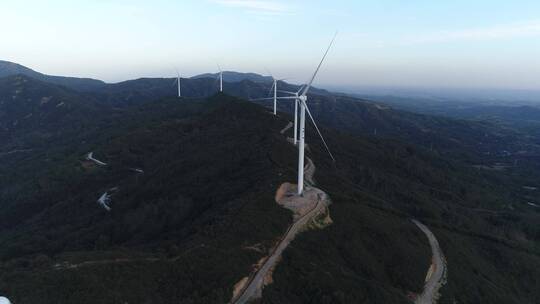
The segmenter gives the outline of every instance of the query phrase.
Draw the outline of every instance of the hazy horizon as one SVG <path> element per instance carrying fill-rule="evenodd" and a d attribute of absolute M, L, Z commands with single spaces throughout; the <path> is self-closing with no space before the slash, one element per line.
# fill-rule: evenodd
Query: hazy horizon
<path fill-rule="evenodd" d="M 266 67 L 278 77 L 292 77 L 291 82 L 304 83 L 316 65 L 336 29 L 339 35 L 316 84 L 322 87 L 404 87 L 521 90 L 540 91 L 540 19 L 534 14 L 540 10 L 540 3 L 533 1 L 508 2 L 504 1 L 456 1 L 445 3 L 383 1 L 378 3 L 363 1 L 297 1 L 215 0 L 174 2 L 162 0 L 149 4 L 142 1 L 83 1 L 75 3 L 63 0 L 43 2 L 7 0 L 2 5 L 3 17 L 0 24 L 5 30 L 0 49 L 0 59 L 15 62 L 46 74 L 98 78 L 110 83 L 141 77 L 172 77 L 177 67 L 185 77 L 215 71 L 218 63 L 226 70 L 266 74 Z"/>

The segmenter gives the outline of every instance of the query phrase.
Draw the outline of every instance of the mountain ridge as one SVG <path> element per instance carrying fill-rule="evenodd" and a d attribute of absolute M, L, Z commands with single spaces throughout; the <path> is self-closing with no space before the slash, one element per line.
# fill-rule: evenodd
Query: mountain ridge
<path fill-rule="evenodd" d="M 7 61 L 0 60 L 0 77 L 11 76 L 19 74 L 25 75 L 36 79 L 64 86 L 83 91 L 94 90 L 106 84 L 103 81 L 90 78 L 67 77 L 63 76 L 57 76 L 47 75 L 33 70 L 20 64 Z"/>
<path fill-rule="evenodd" d="M 264 76 L 256 73 L 250 72 L 245 73 L 233 71 L 223 71 L 223 78 L 225 82 L 225 78 L 229 82 L 239 82 L 243 80 L 249 80 L 254 82 L 263 83 L 268 83 L 273 81 L 273 78 L 270 76 Z M 197 75 L 190 77 L 190 79 L 207 78 L 219 78 L 219 72 L 217 73 L 205 73 Z"/>
<path fill-rule="evenodd" d="M 19 74 L 25 75 L 43 81 L 61 85 L 80 91 L 92 91 L 108 85 L 117 86 L 121 86 L 130 82 L 141 81 L 170 79 L 172 80 L 176 78 L 155 78 L 145 77 L 134 79 L 126 80 L 110 83 L 96 79 L 82 77 L 76 77 L 56 76 L 44 74 L 36 71 L 18 63 L 2 60 L 0 60 L 0 77 L 13 76 Z M 249 80 L 254 82 L 265 83 L 272 82 L 272 76 L 265 76 L 255 73 L 249 72 L 223 71 L 224 81 L 231 82 L 239 82 L 243 80 Z M 193 79 L 210 78 L 215 79 L 219 77 L 219 73 L 204 73 L 184 79 Z"/>

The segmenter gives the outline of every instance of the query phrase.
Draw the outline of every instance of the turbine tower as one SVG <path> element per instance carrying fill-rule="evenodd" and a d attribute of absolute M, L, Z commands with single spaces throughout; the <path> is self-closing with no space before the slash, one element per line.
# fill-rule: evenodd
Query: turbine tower
<path fill-rule="evenodd" d="M 273 114 L 276 115 L 277 115 L 277 98 L 278 100 L 277 91 L 277 86 L 278 80 L 274 78 L 274 77 L 270 72 L 270 74 L 272 78 L 273 84 L 271 88 L 269 93 L 272 93 L 273 91 Z"/>
<path fill-rule="evenodd" d="M 294 145 L 296 146 L 298 143 L 298 108 L 299 98 L 298 93 L 295 94 L 294 109 Z"/>
<path fill-rule="evenodd" d="M 181 98 L 181 80 L 180 75 L 177 69 L 176 73 L 177 71 L 177 81 L 178 93 L 178 97 Z"/>
<path fill-rule="evenodd" d="M 331 41 L 314 73 L 308 83 L 303 89 L 301 95 L 297 98 L 300 105 L 299 140 L 298 171 L 298 195 L 302 195 L 304 188 L 304 174 L 305 140 L 305 116 L 307 112 L 311 119 L 317 131 L 323 142 L 325 147 L 333 161 L 335 160 L 314 119 L 311 113 L 307 104 L 307 94 L 313 83 L 329 51 L 332 46 L 337 35 L 337 32 Z"/>
<path fill-rule="evenodd" d="M 220 88 L 219 92 L 223 92 L 223 72 L 220 67 L 218 63 L 219 74 Z"/>
<path fill-rule="evenodd" d="M 273 89 L 274 93 L 273 100 L 273 114 L 276 115 L 277 115 L 277 81 L 272 75 L 273 81 Z"/>

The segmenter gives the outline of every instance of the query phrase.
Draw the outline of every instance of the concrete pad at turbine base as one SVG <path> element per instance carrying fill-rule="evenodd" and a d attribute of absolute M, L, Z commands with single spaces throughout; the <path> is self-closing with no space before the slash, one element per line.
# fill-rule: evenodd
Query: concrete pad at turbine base
<path fill-rule="evenodd" d="M 302 196 L 297 195 L 297 185 L 288 183 L 283 183 L 280 187 L 276 193 L 276 202 L 283 207 L 293 211 L 295 219 L 300 217 L 304 215 L 315 207 L 317 203 L 320 199 L 322 195 L 325 195 L 324 192 L 316 188 L 310 187 L 306 187 Z"/>

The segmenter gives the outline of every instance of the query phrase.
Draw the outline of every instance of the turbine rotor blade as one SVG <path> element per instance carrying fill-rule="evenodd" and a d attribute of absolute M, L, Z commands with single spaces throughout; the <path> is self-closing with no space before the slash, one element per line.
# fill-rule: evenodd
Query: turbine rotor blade
<path fill-rule="evenodd" d="M 271 97 L 264 97 L 266 98 L 262 98 L 250 99 L 250 101 L 267 100 L 272 100 L 275 98 Z M 283 99 L 289 100 L 293 100 L 297 98 L 295 97 L 277 97 L 278 100 Z"/>
<path fill-rule="evenodd" d="M 271 76 L 273 80 L 275 79 L 273 75 L 270 70 L 266 67 L 265 68 L 266 72 Z"/>
<path fill-rule="evenodd" d="M 304 84 L 300 86 L 299 89 L 295 94 L 300 94 L 303 89 L 305 86 L 305 84 Z"/>
<path fill-rule="evenodd" d="M 281 97 L 277 97 L 277 99 L 288 99 L 292 100 L 297 99 L 297 97 L 289 96 L 285 96 Z"/>
<path fill-rule="evenodd" d="M 177 68 L 175 68 L 176 74 L 177 74 L 177 78 L 175 80 L 173 77 L 173 85 L 177 84 L 178 78 L 180 78 L 180 76 L 179 72 Z"/>
<path fill-rule="evenodd" d="M 296 92 L 287 91 L 281 90 L 276 90 L 279 92 L 288 94 L 295 95 L 298 93 Z"/>
<path fill-rule="evenodd" d="M 329 51 L 333 44 L 338 33 L 336 32 L 328 47 L 325 52 L 323 57 L 316 69 L 313 75 L 307 85 L 304 89 L 301 95 L 306 95 L 310 88 L 320 69 Z"/>
<path fill-rule="evenodd" d="M 307 103 L 302 100 L 301 102 L 302 102 L 311 120 L 323 143 L 328 153 L 334 162 L 335 162 L 335 159 L 328 146 L 325 140 L 316 123 L 307 105 Z"/>
<path fill-rule="evenodd" d="M 275 85 L 276 85 L 276 82 L 274 81 L 269 91 L 268 95 L 271 95 Z"/>
<path fill-rule="evenodd" d="M 250 99 L 250 101 L 256 101 L 269 100 L 273 100 L 273 98 L 267 97 L 263 98 L 258 98 Z"/>

